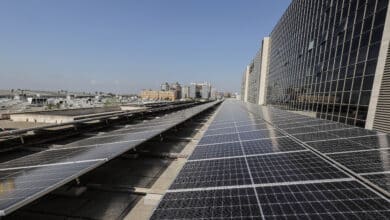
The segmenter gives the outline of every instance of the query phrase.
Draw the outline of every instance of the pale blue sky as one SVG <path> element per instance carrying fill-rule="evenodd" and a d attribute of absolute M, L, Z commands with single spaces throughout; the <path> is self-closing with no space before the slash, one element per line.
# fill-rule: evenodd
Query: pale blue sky
<path fill-rule="evenodd" d="M 195 81 L 211 81 L 219 90 L 232 91 L 239 91 L 241 76 L 245 66 L 254 56 L 260 45 L 262 37 L 268 35 L 289 4 L 290 0 L 134 0 L 123 1 L 92 0 L 0 0 L 0 89 L 21 88 L 52 90 L 62 89 L 78 91 L 101 91 L 127 93 L 136 92 L 144 88 L 157 88 L 162 81 L 178 81 L 184 83 Z"/>

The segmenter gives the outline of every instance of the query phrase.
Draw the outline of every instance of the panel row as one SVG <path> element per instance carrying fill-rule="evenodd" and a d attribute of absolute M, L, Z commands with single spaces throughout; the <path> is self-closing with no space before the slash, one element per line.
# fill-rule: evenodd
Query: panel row
<path fill-rule="evenodd" d="M 372 192 L 372 191 L 355 181 L 346 181 L 344 182 L 318 183 L 306 184 L 297 184 L 278 186 L 273 186 L 250 188 L 241 188 L 201 191 L 177 192 L 171 192 L 166 194 L 151 218 L 152 220 L 163 219 L 277 219 L 384 219 L 390 219 L 390 206 L 388 201 Z M 256 194 L 258 195 L 259 201 L 257 201 Z"/>

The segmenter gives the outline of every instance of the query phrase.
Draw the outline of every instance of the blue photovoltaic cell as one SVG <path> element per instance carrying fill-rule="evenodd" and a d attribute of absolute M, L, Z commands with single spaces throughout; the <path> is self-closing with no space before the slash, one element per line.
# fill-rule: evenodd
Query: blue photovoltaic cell
<path fill-rule="evenodd" d="M 199 141 L 199 145 L 208 144 L 215 144 L 229 142 L 235 142 L 239 141 L 239 139 L 238 134 L 221 134 L 223 135 L 205 136 Z"/>
<path fill-rule="evenodd" d="M 229 128 L 217 129 L 211 130 L 207 130 L 204 135 L 206 136 L 211 135 L 217 135 L 222 134 L 233 133 L 237 132 L 237 131 L 235 127 L 231 127 Z"/>
<path fill-rule="evenodd" d="M 346 178 L 348 176 L 323 160 L 311 152 L 305 152 L 300 152 L 276 154 L 251 157 L 247 158 L 254 182 L 255 184 L 272 183 L 302 181 L 328 179 Z"/>
<path fill-rule="evenodd" d="M 246 155 L 261 154 L 280 152 L 291 151 L 302 150 L 306 150 L 301 145 L 287 137 L 282 137 L 278 138 L 275 138 L 259 140 L 249 141 L 242 141 L 242 146 Z"/>
<path fill-rule="evenodd" d="M 358 152 L 340 153 L 327 155 L 333 159 L 355 172 L 358 173 L 384 172 L 390 171 L 390 149 L 383 149 L 381 150 L 362 151 Z"/>
<path fill-rule="evenodd" d="M 296 138 L 303 142 L 313 141 L 326 140 L 331 139 L 335 139 L 339 138 L 338 136 L 331 134 L 327 132 L 312 132 L 314 133 L 298 134 L 292 135 Z"/>
<path fill-rule="evenodd" d="M 358 143 L 369 148 L 375 149 L 376 148 L 390 148 L 390 137 L 387 133 L 386 135 L 378 135 L 372 136 L 358 137 L 348 138 L 348 140 Z"/>
<path fill-rule="evenodd" d="M 270 138 L 284 136 L 283 134 L 276 130 L 261 130 L 257 131 L 245 132 L 239 133 L 240 138 L 242 141 L 249 140 L 261 139 L 266 138 Z"/>
<path fill-rule="evenodd" d="M 339 137 L 345 138 L 361 136 L 374 135 L 378 134 L 377 133 L 377 132 L 364 129 L 360 128 L 348 128 L 350 129 L 336 130 L 332 131 L 328 131 L 329 134 L 335 135 Z"/>
<path fill-rule="evenodd" d="M 256 199 L 255 193 L 253 188 L 238 188 L 234 189 L 213 190 L 203 191 L 185 192 L 167 193 L 154 212 L 154 213 L 150 220 L 173 219 L 238 219 L 261 219 L 261 214 L 258 203 Z"/>
<path fill-rule="evenodd" d="M 236 124 L 235 126 L 235 123 L 225 123 L 221 124 L 215 124 L 215 125 L 213 124 L 208 127 L 210 129 L 215 129 L 230 128 L 235 128 Z"/>
<path fill-rule="evenodd" d="M 229 157 L 234 156 L 242 156 L 243 154 L 242 150 L 241 145 L 238 141 L 233 143 L 218 144 L 210 145 L 201 145 L 195 148 L 195 149 L 189 159 L 190 160 L 202 159 L 213 158 Z"/>
<path fill-rule="evenodd" d="M 237 127 L 237 131 L 241 133 L 242 132 L 252 131 L 259 130 L 264 130 L 272 128 L 270 125 L 264 124 L 252 124 L 254 125 L 249 125 Z"/>
<path fill-rule="evenodd" d="M 355 181 L 349 181 L 347 182 L 336 182 L 280 186 L 260 187 L 256 188 L 257 192 L 265 219 L 390 219 L 390 203 L 362 185 Z"/>
<path fill-rule="evenodd" d="M 369 180 L 373 183 L 386 191 L 390 192 L 390 173 L 377 173 L 373 174 L 361 175 L 365 178 Z"/>
<path fill-rule="evenodd" d="M 309 145 L 310 146 L 314 148 L 323 153 L 332 153 L 350 151 L 362 150 L 366 150 L 370 149 L 369 146 L 360 144 L 352 141 L 349 139 L 338 139 L 334 140 L 326 140 L 308 143 Z"/>
<path fill-rule="evenodd" d="M 244 158 L 233 158 L 229 159 L 212 160 L 189 162 L 185 164 L 181 171 L 171 186 L 171 189 L 198 188 L 205 187 L 228 186 L 244 185 L 251 184 L 250 178 L 246 163 Z"/>
<path fill-rule="evenodd" d="M 259 125 L 259 126 L 267 124 L 263 121 L 265 120 L 259 119 L 254 119 L 249 121 L 243 122 L 238 122 L 235 124 L 239 127 L 253 125 Z"/>

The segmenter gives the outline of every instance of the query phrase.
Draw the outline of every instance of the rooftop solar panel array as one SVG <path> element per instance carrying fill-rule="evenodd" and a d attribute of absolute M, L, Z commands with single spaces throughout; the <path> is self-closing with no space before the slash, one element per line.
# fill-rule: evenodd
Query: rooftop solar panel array
<path fill-rule="evenodd" d="M 179 111 L 142 123 L 94 137 L 75 142 L 67 145 L 59 146 L 37 153 L 0 164 L 0 215 L 6 215 L 20 207 L 40 197 L 66 183 L 91 170 L 117 156 L 177 125 L 205 110 L 217 104 L 217 102 L 212 102 Z"/>
<path fill-rule="evenodd" d="M 388 135 L 310 117 L 269 107 L 265 107 L 228 100 L 222 104 L 211 123 L 186 163 L 154 212 L 150 219 L 390 219 L 389 182 L 389 152 Z"/>

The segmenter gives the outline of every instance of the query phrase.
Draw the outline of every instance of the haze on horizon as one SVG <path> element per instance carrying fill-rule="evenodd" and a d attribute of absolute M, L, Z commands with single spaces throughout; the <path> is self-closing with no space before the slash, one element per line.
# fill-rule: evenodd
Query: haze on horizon
<path fill-rule="evenodd" d="M 0 6 L 0 89 L 20 88 L 46 90 L 99 91 L 121 93 L 135 93 L 142 89 L 157 88 L 163 82 L 178 82 L 186 84 L 195 81 L 209 81 L 218 89 L 224 91 L 239 92 L 241 75 L 247 62 L 255 55 L 263 37 L 269 34 L 280 17 L 289 4 L 290 0 L 267 1 L 263 0 L 218 0 L 214 1 L 200 0 L 183 1 L 179 0 L 155 1 L 138 1 L 70 0 L 64 1 L 36 0 L 28 1 L 2 0 Z"/>

